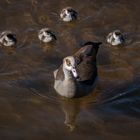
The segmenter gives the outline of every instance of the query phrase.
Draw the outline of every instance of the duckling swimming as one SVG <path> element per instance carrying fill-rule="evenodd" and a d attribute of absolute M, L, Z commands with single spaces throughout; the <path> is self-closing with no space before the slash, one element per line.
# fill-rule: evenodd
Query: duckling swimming
<path fill-rule="evenodd" d="M 0 36 L 0 44 L 4 46 L 9 47 L 15 46 L 17 42 L 16 35 L 14 34 L 10 31 L 5 31 L 1 33 Z"/>
<path fill-rule="evenodd" d="M 65 22 L 69 22 L 77 19 L 77 12 L 70 7 L 67 7 L 63 9 L 60 14 L 61 19 Z"/>
<path fill-rule="evenodd" d="M 39 40 L 45 43 L 53 42 L 53 41 L 57 40 L 56 37 L 52 31 L 48 28 L 44 28 L 42 29 L 38 32 L 38 36 Z"/>
<path fill-rule="evenodd" d="M 107 42 L 114 46 L 123 44 L 125 42 L 124 37 L 120 30 L 116 30 L 110 33 L 109 34 L 107 37 Z"/>
<path fill-rule="evenodd" d="M 96 59 L 96 55 L 98 51 L 99 46 L 101 43 L 88 42 L 84 44 L 84 45 L 77 53 L 71 56 L 66 57 L 63 59 L 63 63 L 58 69 L 54 71 L 54 76 L 55 80 L 54 85 L 55 90 L 62 96 L 66 97 L 67 98 L 79 97 L 87 94 L 94 88 L 96 79 L 97 79 L 97 72 Z"/>

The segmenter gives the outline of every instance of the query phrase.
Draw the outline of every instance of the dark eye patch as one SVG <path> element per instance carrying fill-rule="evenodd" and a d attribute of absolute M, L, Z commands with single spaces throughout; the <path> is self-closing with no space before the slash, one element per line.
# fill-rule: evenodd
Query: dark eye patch
<path fill-rule="evenodd" d="M 11 38 L 15 37 L 11 34 L 7 34 L 7 37 L 11 39 Z"/>
<path fill-rule="evenodd" d="M 51 32 L 47 30 L 44 32 L 47 34 L 51 34 Z"/>
<path fill-rule="evenodd" d="M 7 34 L 7 36 L 8 38 L 16 43 L 17 42 L 17 38 L 16 40 L 15 35 L 11 34 Z"/>
<path fill-rule="evenodd" d="M 122 33 L 118 32 L 115 32 L 116 35 L 120 35 Z"/>
<path fill-rule="evenodd" d="M 66 64 L 69 66 L 71 66 L 71 63 L 69 59 L 66 59 Z"/>

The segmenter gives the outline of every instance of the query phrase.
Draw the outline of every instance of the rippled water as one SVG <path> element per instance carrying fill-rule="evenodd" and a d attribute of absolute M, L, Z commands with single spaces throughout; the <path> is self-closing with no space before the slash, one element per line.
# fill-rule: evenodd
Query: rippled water
<path fill-rule="evenodd" d="M 59 1 L 55 0 L 2 0 L 0 3 L 0 31 L 7 30 L 11 30 L 17 34 L 18 40 L 18 44 L 16 49 L 0 49 L 0 135 L 0 140 L 36 140 L 61 139 L 102 140 L 108 139 L 113 140 L 140 140 L 140 54 L 140 8 L 139 10 L 140 0 L 87 0 L 83 1 L 79 0 L 72 1 L 68 0 Z M 82 43 L 89 40 L 92 41 L 102 41 L 103 44 L 99 51 L 97 59 L 98 61 L 98 68 L 99 80 L 96 89 L 88 96 L 71 100 L 67 100 L 59 97 L 53 88 L 53 72 L 62 62 L 62 58 L 75 52 Z M 115 29 L 119 29 L 123 31 L 127 39 L 126 43 L 124 47 L 111 47 L 107 44 L 105 39 L 106 35 Z M 58 39 L 56 43 L 51 46 L 45 46 L 39 42 L 37 35 L 37 31 L 46 26 L 52 28 Z M 72 6 L 79 14 L 78 20 L 72 23 L 63 23 L 59 18 L 59 11 L 66 6 Z"/>

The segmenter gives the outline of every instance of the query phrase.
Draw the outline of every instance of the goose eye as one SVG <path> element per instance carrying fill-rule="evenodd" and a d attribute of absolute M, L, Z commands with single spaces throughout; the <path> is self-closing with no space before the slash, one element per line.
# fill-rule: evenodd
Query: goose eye
<path fill-rule="evenodd" d="M 66 64 L 69 66 L 71 66 L 71 63 L 69 59 L 66 59 Z"/>

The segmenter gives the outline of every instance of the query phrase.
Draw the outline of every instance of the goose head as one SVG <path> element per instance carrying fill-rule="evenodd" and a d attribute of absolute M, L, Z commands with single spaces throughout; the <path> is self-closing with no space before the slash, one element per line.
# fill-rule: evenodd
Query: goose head
<path fill-rule="evenodd" d="M 10 31 L 5 31 L 1 33 L 0 38 L 0 42 L 3 46 L 10 47 L 15 46 L 17 42 L 16 35 L 14 34 Z"/>
<path fill-rule="evenodd" d="M 38 36 L 39 40 L 45 43 L 48 43 L 53 41 L 56 40 L 56 37 L 52 31 L 48 28 L 44 28 L 42 29 L 38 32 Z"/>
<path fill-rule="evenodd" d="M 73 77 L 77 79 L 78 78 L 78 74 L 76 69 L 76 65 L 77 65 L 74 57 L 73 56 L 69 56 L 63 59 L 63 69 L 66 70 L 71 73 Z"/>
<path fill-rule="evenodd" d="M 65 8 L 61 11 L 60 15 L 61 19 L 65 22 L 69 22 L 73 20 L 77 19 L 77 12 L 70 7 L 66 7 L 68 8 Z"/>

